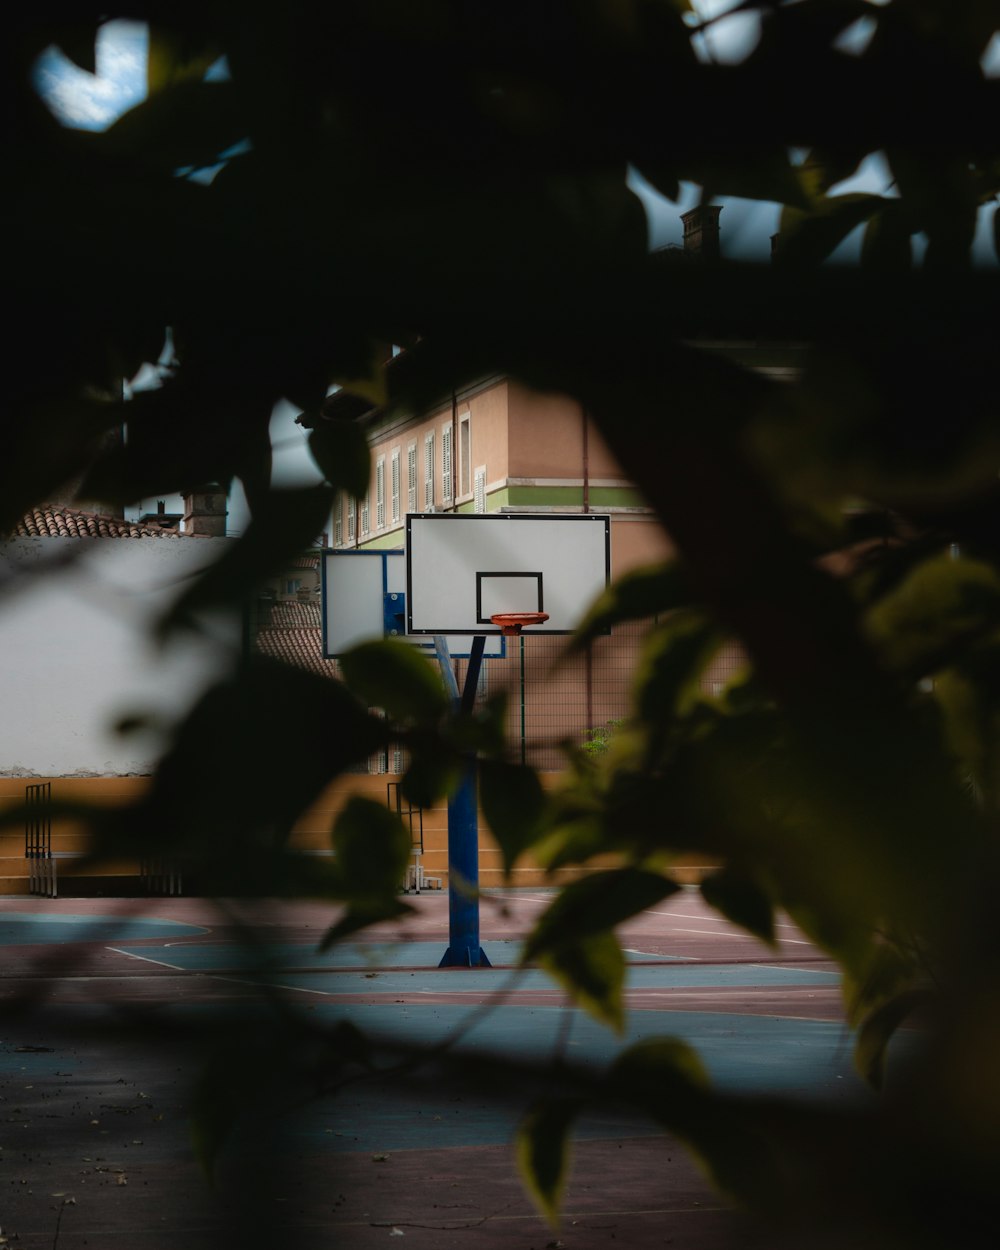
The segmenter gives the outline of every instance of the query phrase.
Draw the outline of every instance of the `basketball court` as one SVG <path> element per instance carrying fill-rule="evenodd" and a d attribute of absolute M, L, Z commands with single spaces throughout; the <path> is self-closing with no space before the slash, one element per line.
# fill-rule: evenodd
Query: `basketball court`
<path fill-rule="evenodd" d="M 436 1061 L 351 1082 L 334 1096 L 251 1076 L 238 1130 L 222 1155 L 216 1186 L 207 1186 L 193 1156 L 188 1121 L 193 1079 L 220 1043 L 262 1065 L 275 1062 L 267 1041 L 275 1008 L 307 1039 L 343 1020 L 402 1048 L 453 1043 L 459 1059 L 543 1061 L 558 1053 L 574 1063 L 604 1066 L 622 1044 L 657 1035 L 677 1036 L 697 1047 L 715 1082 L 727 1089 L 839 1100 L 867 1097 L 852 1068 L 850 1039 L 841 1021 L 837 973 L 789 924 L 782 925 L 779 949 L 771 952 L 719 919 L 690 888 L 620 930 L 629 957 L 627 1030 L 622 1040 L 570 1007 L 561 991 L 536 969 L 516 971 L 520 941 L 549 899 L 545 891 L 489 895 L 482 902 L 482 935 L 492 968 L 437 968 L 448 939 L 448 899 L 438 893 L 412 897 L 413 921 L 382 926 L 360 942 L 319 954 L 315 950 L 332 912 L 319 904 L 236 904 L 220 909 L 203 900 L 0 900 L 5 1010 L 0 1045 L 2 1104 L 0 1228 L 21 1247 L 68 1247 L 376 1246 L 392 1235 L 419 1247 L 479 1245 L 541 1250 L 559 1240 L 565 1247 L 765 1245 L 709 1189 L 688 1157 L 651 1123 L 605 1110 L 580 1122 L 563 1228 L 556 1234 L 537 1216 L 514 1174 L 511 1140 L 534 1078 L 475 1075 L 475 1063 L 453 1071 Z"/>

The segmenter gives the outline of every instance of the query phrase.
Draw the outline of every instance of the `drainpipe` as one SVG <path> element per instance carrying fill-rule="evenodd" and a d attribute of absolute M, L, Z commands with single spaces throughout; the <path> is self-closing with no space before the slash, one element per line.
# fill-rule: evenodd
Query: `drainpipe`
<path fill-rule="evenodd" d="M 458 457 L 459 453 L 457 423 L 457 393 L 453 388 L 452 397 L 452 414 L 451 425 L 452 429 L 451 450 L 451 511 L 457 511 L 458 480 L 459 480 L 458 469 L 459 462 Z"/>
<path fill-rule="evenodd" d="M 585 408 L 582 412 L 582 452 L 583 462 L 582 466 L 583 482 L 583 513 L 590 513 L 590 502 L 589 493 L 590 489 L 589 474 L 589 417 Z"/>
<path fill-rule="evenodd" d="M 582 508 L 584 513 L 590 513 L 590 488 L 589 441 L 589 417 L 587 411 L 582 409 L 582 459 L 583 493 Z M 593 656 L 592 652 L 593 642 L 589 641 L 585 651 L 585 676 L 586 720 L 588 729 L 594 726 L 593 702 Z"/>

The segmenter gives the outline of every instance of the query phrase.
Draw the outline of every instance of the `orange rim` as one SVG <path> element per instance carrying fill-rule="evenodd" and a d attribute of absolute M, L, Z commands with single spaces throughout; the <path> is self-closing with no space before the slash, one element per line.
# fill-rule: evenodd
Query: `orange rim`
<path fill-rule="evenodd" d="M 502 635 L 507 636 L 516 636 L 520 634 L 523 627 L 533 625 L 541 624 L 549 619 L 549 614 L 544 612 L 525 612 L 523 613 L 504 613 L 491 615 L 491 622 L 500 628 Z"/>

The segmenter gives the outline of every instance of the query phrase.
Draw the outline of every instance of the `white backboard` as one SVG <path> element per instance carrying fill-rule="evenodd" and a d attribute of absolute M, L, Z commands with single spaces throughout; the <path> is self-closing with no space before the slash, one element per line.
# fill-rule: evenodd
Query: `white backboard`
<path fill-rule="evenodd" d="M 455 513 L 412 514 L 407 517 L 406 582 L 407 633 L 414 635 L 442 633 L 452 635 L 499 633 L 489 618 L 496 613 L 545 611 L 550 618 L 541 625 L 526 627 L 523 633 L 571 633 L 610 579 L 610 517 L 595 514 Z"/>
<path fill-rule="evenodd" d="M 362 550 L 337 551 L 323 551 L 322 585 L 323 658 L 332 659 L 362 643 L 390 637 L 405 637 L 406 560 L 403 550 L 366 551 Z M 469 638 L 448 637 L 449 653 L 455 658 L 466 658 L 469 653 Z M 485 657 L 501 657 L 506 653 L 502 639 L 489 639 Z M 406 640 L 428 647 L 432 646 L 432 639 L 423 636 Z M 397 602 L 399 606 L 398 632 L 393 612 Z"/>

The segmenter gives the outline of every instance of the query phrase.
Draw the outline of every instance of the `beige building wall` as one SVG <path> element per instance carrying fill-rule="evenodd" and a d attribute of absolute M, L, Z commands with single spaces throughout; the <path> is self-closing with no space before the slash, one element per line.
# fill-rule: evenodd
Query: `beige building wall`
<path fill-rule="evenodd" d="M 518 383 L 509 382 L 509 436 L 511 445 L 510 472 L 511 477 L 561 478 L 581 481 L 586 471 L 591 478 L 625 484 L 624 474 L 591 421 L 587 421 L 585 439 L 583 411 L 578 401 L 563 395 L 533 391 Z"/>

